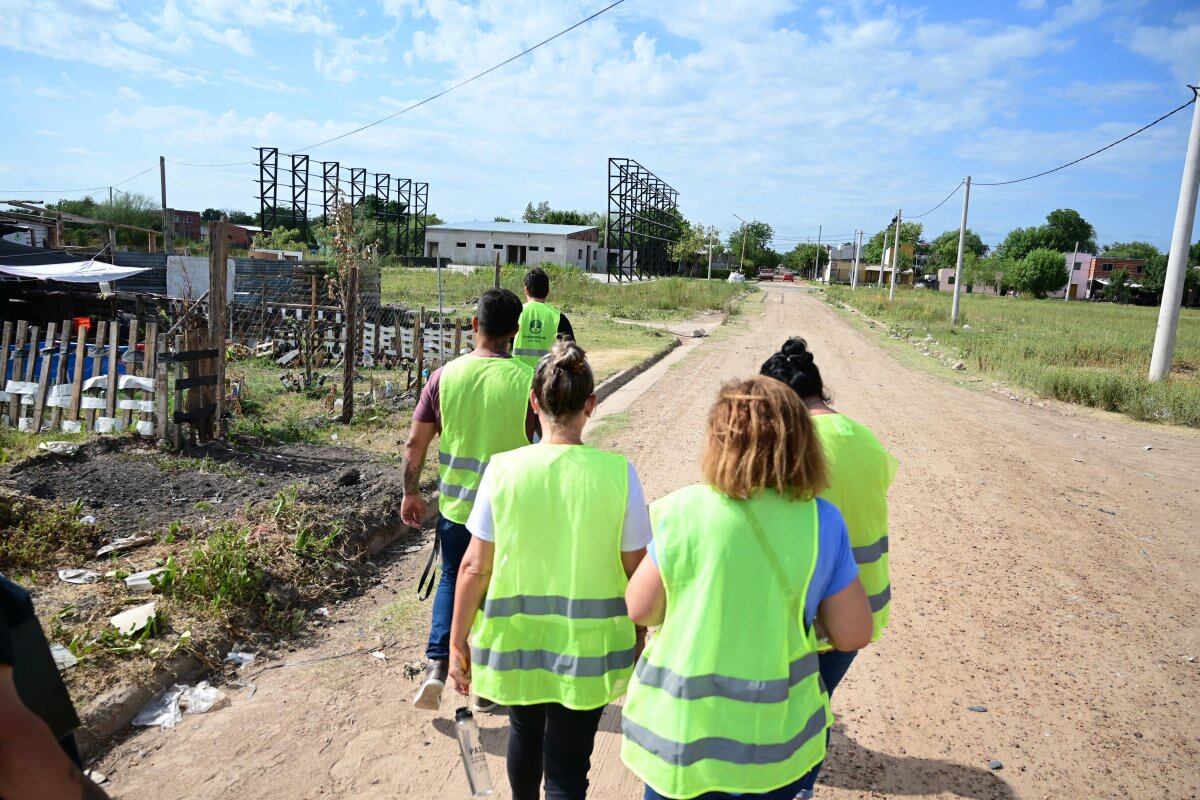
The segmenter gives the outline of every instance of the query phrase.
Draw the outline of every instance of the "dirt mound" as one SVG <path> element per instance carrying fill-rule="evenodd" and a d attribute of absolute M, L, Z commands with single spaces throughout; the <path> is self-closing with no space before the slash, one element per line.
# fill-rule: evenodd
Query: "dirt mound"
<path fill-rule="evenodd" d="M 242 443 L 236 446 L 221 442 L 191 448 L 180 454 L 166 453 L 131 439 L 112 437 L 87 443 L 72 457 L 41 453 L 0 472 L 0 484 L 40 499 L 72 503 L 78 500 L 84 513 L 94 516 L 99 527 L 113 536 L 160 530 L 174 522 L 200 517 L 225 517 L 247 503 L 269 498 L 286 485 L 299 484 L 301 496 L 310 496 L 351 513 L 368 497 L 373 504 L 393 497 L 398 505 L 401 487 L 398 467 L 361 450 L 308 444 Z"/>

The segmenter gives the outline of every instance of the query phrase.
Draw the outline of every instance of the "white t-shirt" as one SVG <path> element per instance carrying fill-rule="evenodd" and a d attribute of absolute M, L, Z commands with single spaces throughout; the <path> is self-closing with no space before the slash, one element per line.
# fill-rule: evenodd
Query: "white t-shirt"
<path fill-rule="evenodd" d="M 633 464 L 628 464 L 628 480 L 627 507 L 623 526 L 621 548 L 623 552 L 635 551 L 648 546 L 652 539 L 651 523 L 642 485 Z M 472 535 L 485 541 L 494 542 L 495 538 L 493 517 L 490 499 L 491 490 L 489 473 L 485 472 L 466 526 Z"/>

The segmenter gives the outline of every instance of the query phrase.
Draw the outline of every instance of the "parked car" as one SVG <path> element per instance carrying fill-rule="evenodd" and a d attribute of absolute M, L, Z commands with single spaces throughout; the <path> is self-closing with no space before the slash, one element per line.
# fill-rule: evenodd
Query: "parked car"
<path fill-rule="evenodd" d="M 765 280 L 769 280 L 773 281 L 775 277 L 775 269 L 768 267 L 759 268 L 758 277 L 759 281 Z"/>
<path fill-rule="evenodd" d="M 781 280 L 788 282 L 794 282 L 794 273 L 789 270 L 784 270 L 781 275 Z"/>

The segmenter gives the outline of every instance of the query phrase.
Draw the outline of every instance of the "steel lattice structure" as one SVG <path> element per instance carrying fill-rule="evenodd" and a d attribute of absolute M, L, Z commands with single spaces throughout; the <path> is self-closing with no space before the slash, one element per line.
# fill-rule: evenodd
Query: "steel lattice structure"
<path fill-rule="evenodd" d="M 268 232 L 279 226 L 300 230 L 306 241 L 310 234 L 310 223 L 315 223 L 315 217 L 310 218 L 310 191 L 319 192 L 320 223 L 327 226 L 340 196 L 355 207 L 364 206 L 371 217 L 382 224 L 382 243 L 385 250 L 398 255 L 424 256 L 429 184 L 408 178 L 396 178 L 394 194 L 392 176 L 387 173 L 370 173 L 364 168 L 344 167 L 337 161 L 311 162 L 307 154 L 282 154 L 276 147 L 258 147 L 258 199 L 260 203 L 260 226 Z M 309 186 L 314 164 L 320 164 L 320 187 Z M 281 156 L 285 166 L 280 168 Z"/>
<path fill-rule="evenodd" d="M 669 247 L 679 240 L 681 233 L 678 226 L 678 192 L 635 160 L 626 158 L 610 158 L 608 162 L 609 180 L 606 244 L 608 251 L 607 271 L 610 281 L 614 276 L 619 281 L 652 275 L 664 275 L 675 270 Z"/>

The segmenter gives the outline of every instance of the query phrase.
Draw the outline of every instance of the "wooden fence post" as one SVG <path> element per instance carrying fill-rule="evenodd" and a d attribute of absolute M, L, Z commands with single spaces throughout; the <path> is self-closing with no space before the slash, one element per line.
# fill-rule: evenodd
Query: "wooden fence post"
<path fill-rule="evenodd" d="M 52 322 L 48 324 L 44 350 L 41 356 L 41 363 L 39 371 L 38 389 L 35 399 L 31 432 L 36 434 L 40 432 L 44 411 L 50 376 L 50 372 L 56 329 L 56 323 Z"/>
<path fill-rule="evenodd" d="M 352 263 L 349 268 L 348 283 L 344 313 L 343 326 L 345 334 L 345 343 L 343 349 L 343 402 L 341 420 L 343 424 L 349 424 L 353 417 L 355 364 L 357 349 L 355 343 L 357 325 L 356 325 L 358 305 L 359 269 L 357 263 Z"/>
<path fill-rule="evenodd" d="M 75 352 L 75 358 L 72 383 L 71 403 L 68 412 L 66 421 L 75 423 L 79 421 L 85 356 L 86 352 L 86 342 L 88 329 L 82 325 L 78 327 Z"/>
<path fill-rule="evenodd" d="M 462 335 L 461 322 L 459 318 L 455 317 L 453 323 L 454 327 L 453 334 L 453 351 L 452 358 L 456 357 L 461 353 Z"/>
<path fill-rule="evenodd" d="M 107 330 L 107 323 L 102 321 L 96 323 L 96 329 L 94 333 L 94 343 L 95 351 L 91 357 L 91 373 L 93 378 L 98 376 L 101 371 L 101 356 L 103 352 Z M 84 413 L 87 431 L 94 432 L 95 426 L 96 408 L 85 408 Z"/>
<path fill-rule="evenodd" d="M 19 319 L 16 326 L 16 336 L 12 358 L 11 381 L 21 381 L 23 373 L 23 352 L 28 331 L 28 322 Z M 19 423 L 21 396 L 14 394 L 9 404 L 9 419 L 11 427 L 17 427 Z"/>
<path fill-rule="evenodd" d="M 139 362 L 137 349 L 138 339 L 138 319 L 135 315 L 130 321 L 127 339 L 127 349 L 126 353 L 128 366 L 126 372 L 129 376 L 138 376 L 141 372 L 141 366 Z M 123 409 L 121 415 L 123 428 L 127 430 L 138 419 L 131 409 Z M 131 392 L 130 397 L 134 397 Z"/>
<path fill-rule="evenodd" d="M 154 417 L 156 439 L 163 441 L 167 440 L 169 405 L 169 392 L 167 339 L 166 334 L 158 334 L 153 337 L 155 361 L 154 367 L 155 387 L 154 397 L 156 409 Z M 146 342 L 151 341 L 149 334 Z"/>
<path fill-rule="evenodd" d="M 217 377 L 215 392 L 215 417 L 212 429 L 217 438 L 225 438 L 225 422 L 224 417 L 227 298 L 227 279 L 228 219 L 223 215 L 214 226 L 210 226 L 210 232 L 215 227 L 217 232 L 215 241 L 210 234 L 209 305 L 209 323 L 211 338 L 211 347 L 218 351 L 214 364 L 214 371 Z"/>
<path fill-rule="evenodd" d="M 184 376 L 183 372 L 184 366 L 182 361 L 175 361 L 174 380 L 174 412 L 179 413 L 185 412 L 183 393 L 180 383 Z M 182 448 L 183 438 L 182 423 L 173 422 L 172 433 L 174 446 L 177 450 Z M 185 348 L 183 335 L 177 334 L 174 341 L 176 354 L 181 353 Z"/>
<path fill-rule="evenodd" d="M 416 326 L 414 336 L 414 345 L 416 380 L 416 393 L 419 397 L 423 384 L 424 352 L 424 341 L 425 309 L 422 305 L 418 313 Z"/>
<path fill-rule="evenodd" d="M 72 319 L 63 319 L 62 327 L 59 334 L 60 342 L 56 367 L 54 371 L 53 384 L 57 387 L 65 382 L 67 374 L 67 362 L 70 351 L 70 339 L 72 331 Z M 52 408 L 50 420 L 50 429 L 57 432 L 60 428 L 63 408 L 57 403 Z"/>
<path fill-rule="evenodd" d="M 13 329 L 13 321 L 4 321 L 2 336 L 0 334 L 0 391 L 4 390 L 8 372 L 8 367 L 10 360 L 10 348 L 12 343 Z"/>
<path fill-rule="evenodd" d="M 146 325 L 144 340 L 144 355 L 142 364 L 141 375 L 147 378 L 156 379 L 155 392 L 140 392 L 140 400 L 153 400 L 158 405 L 160 389 L 157 385 L 157 374 L 158 354 L 160 345 L 157 331 L 158 323 L 152 321 Z M 157 424 L 154 412 L 140 412 L 135 416 L 138 421 L 150 421 Z M 164 386 L 161 391 L 164 405 L 165 404 L 166 390 Z"/>
<path fill-rule="evenodd" d="M 113 424 L 115 429 L 118 377 L 119 325 L 118 321 L 115 317 L 109 326 L 109 348 L 107 362 L 106 400 L 105 415 L 109 418 L 114 420 Z"/>

